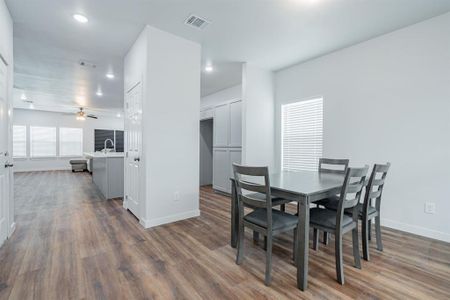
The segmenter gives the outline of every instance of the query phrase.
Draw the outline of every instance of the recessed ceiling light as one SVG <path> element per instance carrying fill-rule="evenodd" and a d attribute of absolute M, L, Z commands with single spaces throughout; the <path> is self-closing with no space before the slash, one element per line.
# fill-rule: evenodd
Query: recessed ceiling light
<path fill-rule="evenodd" d="M 115 77 L 113 73 L 107 73 L 106 76 L 108 79 L 114 79 Z"/>
<path fill-rule="evenodd" d="M 213 70 L 213 66 L 210 64 L 209 64 L 205 66 L 205 71 L 208 72 L 212 72 Z"/>
<path fill-rule="evenodd" d="M 75 20 L 81 23 L 86 23 L 88 22 L 88 18 L 85 16 L 81 14 L 74 14 L 73 17 Z"/>
<path fill-rule="evenodd" d="M 98 90 L 96 93 L 96 95 L 100 97 L 104 95 L 103 94 L 101 90 Z"/>

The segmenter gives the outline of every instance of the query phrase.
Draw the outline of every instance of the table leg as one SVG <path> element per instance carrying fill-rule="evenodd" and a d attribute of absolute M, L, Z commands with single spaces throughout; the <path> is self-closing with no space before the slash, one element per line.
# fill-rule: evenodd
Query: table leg
<path fill-rule="evenodd" d="M 307 289 L 308 273 L 309 235 L 309 201 L 308 196 L 300 200 L 298 204 L 299 206 L 298 223 L 297 238 L 298 242 L 297 263 L 297 285 L 299 289 L 303 291 Z"/>
<path fill-rule="evenodd" d="M 234 248 L 238 247 L 237 246 L 237 233 L 238 227 L 237 225 L 238 219 L 237 212 L 238 214 L 237 201 L 237 193 L 234 180 L 233 182 L 232 180 L 231 187 L 232 185 L 231 202 L 231 246 Z"/>

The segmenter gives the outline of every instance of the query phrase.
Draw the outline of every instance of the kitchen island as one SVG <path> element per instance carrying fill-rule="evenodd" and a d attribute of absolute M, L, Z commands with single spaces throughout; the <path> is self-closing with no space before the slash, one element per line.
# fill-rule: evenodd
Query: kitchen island
<path fill-rule="evenodd" d="M 90 170 L 92 173 L 92 178 L 94 183 L 99 189 L 105 198 L 108 199 L 123 197 L 124 189 L 124 152 L 87 152 L 83 154 L 90 162 Z"/>

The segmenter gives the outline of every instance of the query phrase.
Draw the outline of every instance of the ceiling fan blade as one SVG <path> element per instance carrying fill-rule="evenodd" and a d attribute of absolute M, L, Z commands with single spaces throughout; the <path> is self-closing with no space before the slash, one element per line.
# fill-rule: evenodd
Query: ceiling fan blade
<path fill-rule="evenodd" d="M 94 115 L 87 115 L 88 118 L 97 119 L 98 119 L 98 117 Z"/>

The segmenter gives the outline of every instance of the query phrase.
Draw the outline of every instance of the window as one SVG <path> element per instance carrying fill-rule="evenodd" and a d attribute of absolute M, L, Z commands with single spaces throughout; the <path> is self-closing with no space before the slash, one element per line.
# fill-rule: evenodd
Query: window
<path fill-rule="evenodd" d="M 27 155 L 27 130 L 26 126 L 22 125 L 14 125 L 13 128 L 13 157 L 16 158 L 25 158 Z"/>
<path fill-rule="evenodd" d="M 83 148 L 83 128 L 65 128 L 61 127 L 59 131 L 59 156 L 82 156 Z"/>
<path fill-rule="evenodd" d="M 56 157 L 56 127 L 35 127 L 31 126 L 30 129 L 30 153 L 31 157 L 35 158 L 42 157 Z"/>
<path fill-rule="evenodd" d="M 317 170 L 319 157 L 322 157 L 323 137 L 323 98 L 308 100 L 290 104 L 282 105 L 282 140 L 282 160 L 281 165 L 283 170 L 291 171 L 306 170 Z"/>

